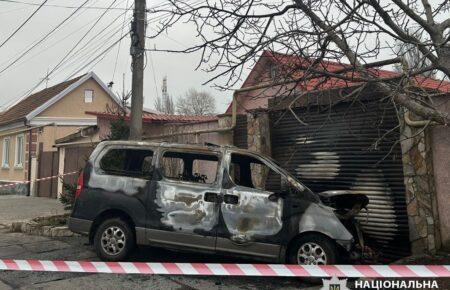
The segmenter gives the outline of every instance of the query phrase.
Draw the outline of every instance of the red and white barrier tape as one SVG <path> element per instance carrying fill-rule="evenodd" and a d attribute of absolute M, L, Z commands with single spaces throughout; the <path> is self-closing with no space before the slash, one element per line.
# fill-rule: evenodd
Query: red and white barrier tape
<path fill-rule="evenodd" d="M 13 186 L 20 184 L 27 184 L 32 182 L 36 182 L 48 180 L 59 177 L 68 176 L 66 175 L 71 175 L 79 173 L 79 171 L 75 171 L 73 172 L 66 173 L 64 174 L 58 175 L 42 178 L 37 179 L 30 181 L 23 181 L 17 182 L 1 185 L 0 184 L 0 188 L 6 187 Z"/>
<path fill-rule="evenodd" d="M 327 265 L 323 266 L 305 265 L 259 264 L 228 264 L 206 263 L 154 263 L 132 262 L 100 262 L 78 261 L 55 261 L 33 260 L 20 260 L 0 259 L 0 270 L 32 271 L 65 272 L 105 273 L 128 274 L 192 275 L 235 276 L 267 276 L 290 277 L 349 277 L 380 278 L 414 278 L 419 277 L 423 278 L 450 277 L 450 265 Z"/>

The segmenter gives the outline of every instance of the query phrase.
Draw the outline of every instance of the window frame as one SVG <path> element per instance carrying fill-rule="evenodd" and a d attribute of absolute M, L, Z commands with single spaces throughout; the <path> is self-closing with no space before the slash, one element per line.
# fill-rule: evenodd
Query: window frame
<path fill-rule="evenodd" d="M 9 136 L 3 138 L 2 147 L 2 168 L 8 169 L 9 168 L 10 158 L 10 144 L 11 139 Z M 5 157 L 7 157 L 7 162 L 5 162 Z M 8 146 L 5 146 L 6 141 L 8 144 Z"/>
<path fill-rule="evenodd" d="M 93 103 L 94 101 L 94 90 L 90 89 L 85 89 L 84 92 L 84 103 Z M 87 101 L 87 92 L 91 92 L 90 101 Z"/>
<path fill-rule="evenodd" d="M 137 178 L 145 180 L 153 180 L 153 173 L 150 177 L 148 176 L 144 176 L 141 172 L 141 174 L 134 173 L 130 170 L 128 175 L 126 171 L 116 171 L 116 173 L 112 170 L 106 170 L 102 167 L 101 162 L 104 157 L 109 152 L 113 150 L 122 150 L 126 151 L 127 150 L 148 151 L 152 151 L 152 159 L 151 166 L 155 168 L 156 157 L 158 153 L 156 148 L 152 147 L 130 146 L 131 147 L 125 146 L 127 147 L 121 146 L 108 146 L 103 148 L 102 152 L 95 158 L 94 165 L 96 174 L 103 175 L 123 177 L 133 178 Z"/>
<path fill-rule="evenodd" d="M 229 161 L 226 169 L 228 176 L 229 180 L 233 183 L 233 187 L 239 186 L 244 187 L 250 189 L 254 191 L 263 192 L 271 192 L 266 190 L 265 190 L 255 187 L 250 187 L 236 184 L 233 177 L 231 176 L 232 156 L 233 154 L 238 155 L 247 156 L 260 161 L 261 164 L 265 165 L 271 170 L 272 170 L 281 176 L 287 179 L 287 176 L 283 173 L 278 170 L 273 165 L 269 160 L 257 155 L 248 152 L 228 151 L 228 155 Z"/>
<path fill-rule="evenodd" d="M 179 183 L 191 185 L 197 185 L 211 187 L 217 188 L 221 183 L 221 176 L 223 156 L 222 152 L 212 150 L 207 152 L 201 151 L 203 150 L 176 148 L 165 148 L 160 150 L 156 167 L 160 174 L 163 180 L 166 180 Z M 163 171 L 162 164 L 165 152 L 183 153 L 194 154 L 212 155 L 217 157 L 217 168 L 214 182 L 209 183 L 205 183 L 195 182 L 177 179 L 170 177 L 165 176 Z"/>
<path fill-rule="evenodd" d="M 234 187 L 238 186 L 234 181 L 230 173 L 231 160 L 232 154 L 245 155 L 252 157 L 261 161 L 266 164 L 273 170 L 279 174 L 285 177 L 290 185 L 296 188 L 301 193 L 309 196 L 313 196 L 312 200 L 321 203 L 320 198 L 301 182 L 296 179 L 287 171 L 280 166 L 274 161 L 268 158 L 254 154 L 250 152 L 242 152 L 235 150 L 226 150 L 227 160 L 227 165 L 224 170 L 226 171 L 227 177 Z M 256 188 L 241 186 L 243 187 L 251 189 L 254 191 L 263 192 L 267 192 Z"/>
<path fill-rule="evenodd" d="M 23 168 L 24 158 L 24 149 L 25 139 L 24 134 L 18 134 L 20 135 L 16 135 L 15 142 L 15 150 L 14 154 L 15 158 L 14 163 L 14 167 L 19 168 Z M 22 144 L 21 148 L 19 148 L 18 143 L 19 138 L 23 139 L 22 140 Z M 18 161 L 18 154 L 19 152 L 21 157 L 20 164 Z"/>

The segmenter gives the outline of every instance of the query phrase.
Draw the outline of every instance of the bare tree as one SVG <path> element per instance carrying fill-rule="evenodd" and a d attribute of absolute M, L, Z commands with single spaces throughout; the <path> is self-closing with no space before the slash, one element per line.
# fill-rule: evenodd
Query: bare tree
<path fill-rule="evenodd" d="M 215 100 L 211 94 L 207 92 L 202 91 L 198 91 L 194 88 L 190 88 L 184 97 L 178 98 L 176 105 L 177 113 L 187 115 L 212 115 L 216 112 Z"/>
<path fill-rule="evenodd" d="M 147 37 L 154 38 L 179 24 L 188 27 L 190 23 L 197 34 L 197 44 L 182 50 L 164 49 L 159 50 L 183 53 L 200 52 L 201 56 L 198 66 L 208 72 L 215 73 L 209 81 L 222 88 L 229 89 L 239 81 L 245 68 L 252 64 L 264 50 L 297 56 L 305 61 L 287 65 L 280 71 L 277 82 L 294 81 L 298 84 L 309 81 L 313 78 L 317 79 L 315 89 L 331 78 L 338 79 L 371 87 L 373 91 L 379 92 L 384 98 L 389 97 L 396 103 L 426 119 L 446 124 L 450 123 L 449 115 L 438 110 L 429 99 L 441 93 L 437 90 L 432 93 L 416 89 L 413 84 L 419 82 L 418 76 L 433 70 L 439 71 L 444 78 L 450 78 L 450 20 L 449 16 L 450 1 L 446 0 L 431 4 L 428 0 L 412 0 L 405 2 L 401 0 L 384 1 L 374 0 L 293 0 L 289 1 L 277 0 L 208 0 L 198 5 L 193 4 L 188 0 L 169 0 L 171 6 L 150 11 L 153 19 L 162 14 L 167 15 L 155 28 L 158 32 Z M 379 77 L 371 68 L 383 65 L 389 65 L 401 61 L 395 54 L 395 41 L 415 47 L 422 54 L 423 62 L 427 66 L 415 67 L 403 66 L 403 73 L 390 77 Z M 324 65 L 326 60 L 331 60 L 342 64 L 342 68 L 331 70 Z M 226 76 L 226 81 L 218 83 L 218 78 Z M 409 27 L 417 27 L 413 34 Z"/>
<path fill-rule="evenodd" d="M 173 101 L 171 96 L 169 95 L 166 96 L 168 97 L 157 97 L 154 104 L 156 110 L 163 113 L 168 114 L 173 114 L 175 113 L 175 109 Z"/>
<path fill-rule="evenodd" d="M 395 43 L 394 52 L 405 61 L 394 66 L 395 70 L 402 73 L 405 69 L 404 65 L 407 65 L 407 68 L 417 70 L 424 70 L 422 75 L 426 77 L 432 78 L 436 77 L 436 70 L 427 70 L 427 68 L 431 66 L 431 62 L 428 58 L 424 57 L 423 53 L 419 50 L 417 46 L 413 44 L 397 40 Z M 412 35 L 418 39 L 422 39 L 419 28 L 419 30 L 413 28 L 408 30 L 410 33 Z"/>

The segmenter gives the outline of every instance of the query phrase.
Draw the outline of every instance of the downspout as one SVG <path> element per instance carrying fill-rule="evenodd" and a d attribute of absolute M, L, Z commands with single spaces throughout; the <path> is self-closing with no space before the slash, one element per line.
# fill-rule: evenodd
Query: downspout
<path fill-rule="evenodd" d="M 31 196 L 31 163 L 32 159 L 31 155 L 32 147 L 32 133 L 33 129 L 31 129 L 29 130 L 28 139 L 28 174 L 27 181 L 28 179 L 27 192 L 27 196 Z"/>

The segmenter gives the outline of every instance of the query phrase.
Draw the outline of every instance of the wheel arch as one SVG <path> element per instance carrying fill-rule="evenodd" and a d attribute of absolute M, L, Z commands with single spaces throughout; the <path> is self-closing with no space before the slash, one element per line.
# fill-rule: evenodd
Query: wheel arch
<path fill-rule="evenodd" d="M 284 262 L 288 262 L 288 258 L 295 244 L 295 242 L 304 237 L 310 235 L 320 236 L 328 240 L 332 243 L 333 243 L 337 250 L 337 254 L 341 255 L 341 249 L 342 247 L 337 243 L 335 239 L 324 233 L 323 232 L 310 230 L 311 231 L 306 231 L 299 233 L 291 238 L 287 244 L 285 249 L 284 258 Z"/>
<path fill-rule="evenodd" d="M 102 212 L 96 216 L 91 227 L 89 234 L 89 243 L 93 245 L 93 241 L 95 234 L 95 233 L 100 224 L 104 221 L 111 218 L 119 218 L 127 222 L 131 229 L 134 236 L 136 237 L 136 234 L 135 223 L 132 217 L 128 213 L 123 210 L 119 209 L 107 209 Z"/>

